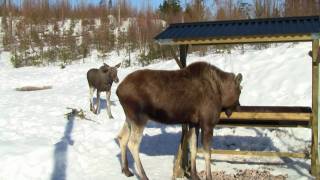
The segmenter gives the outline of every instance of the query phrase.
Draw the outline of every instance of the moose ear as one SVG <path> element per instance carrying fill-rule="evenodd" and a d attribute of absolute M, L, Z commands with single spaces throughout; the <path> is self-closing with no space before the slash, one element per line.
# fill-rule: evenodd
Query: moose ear
<path fill-rule="evenodd" d="M 119 68 L 120 67 L 121 63 L 120 63 L 115 66 L 117 68 Z"/>
<path fill-rule="evenodd" d="M 104 63 L 103 62 L 103 66 L 110 67 L 108 64 Z"/>
<path fill-rule="evenodd" d="M 243 77 L 241 73 L 239 73 L 239 75 L 238 73 L 235 79 L 235 81 L 238 83 L 236 84 L 240 84 L 242 81 Z"/>

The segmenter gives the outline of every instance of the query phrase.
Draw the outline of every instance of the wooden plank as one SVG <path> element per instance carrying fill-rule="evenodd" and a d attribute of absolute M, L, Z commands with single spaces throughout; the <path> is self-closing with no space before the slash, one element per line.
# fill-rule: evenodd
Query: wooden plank
<path fill-rule="evenodd" d="M 223 119 L 236 119 L 240 121 L 243 120 L 250 120 L 248 119 L 257 120 L 277 120 L 281 121 L 285 120 L 296 121 L 305 121 L 309 122 L 311 118 L 311 113 L 281 113 L 261 112 L 233 112 L 231 116 L 229 117 L 228 118 L 224 112 L 220 114 L 220 118 Z"/>
<path fill-rule="evenodd" d="M 283 157 L 300 158 L 309 158 L 309 156 L 307 154 L 303 153 L 299 153 L 281 152 L 274 152 L 256 151 L 244 151 L 226 150 L 216 150 L 212 149 L 211 152 L 213 154 L 229 155 L 233 155 L 250 156 L 258 156 L 275 157 Z M 204 151 L 202 148 L 199 148 L 197 153 L 201 155 L 205 152 Z"/>
<path fill-rule="evenodd" d="M 260 121 L 250 120 L 244 121 L 243 119 L 242 121 L 236 120 L 220 120 L 218 124 L 214 127 L 253 127 L 272 128 L 287 127 L 291 128 L 295 128 L 299 127 L 304 128 L 310 128 L 310 122 L 302 121 L 266 121 L 258 120 Z"/>
<path fill-rule="evenodd" d="M 269 112 L 286 113 L 311 113 L 311 107 L 301 106 L 240 106 L 239 108 L 238 106 L 234 112 Z"/>
<path fill-rule="evenodd" d="M 311 157 L 311 174 L 316 177 L 320 178 L 319 175 L 319 165 L 320 165 L 319 161 L 319 157 L 318 136 L 319 136 L 318 132 L 318 128 L 319 108 L 319 63 L 318 59 L 319 39 L 315 39 L 312 43 L 312 51 L 313 55 L 312 56 L 312 113 L 313 111 L 312 118 L 312 136 Z"/>
<path fill-rule="evenodd" d="M 298 35 L 294 34 L 292 35 L 282 35 L 262 36 L 241 36 L 229 37 L 213 38 L 207 39 L 209 38 L 195 39 L 173 39 L 169 41 L 162 41 L 164 42 L 158 41 L 162 45 L 188 45 L 186 44 L 193 45 L 199 45 L 220 44 L 234 44 L 255 43 L 267 43 L 288 42 L 301 42 L 308 41 L 312 42 L 313 38 L 311 34 L 302 34 Z"/>
<path fill-rule="evenodd" d="M 293 106 L 295 107 L 283 106 L 241 106 L 234 112 L 233 112 L 232 116 L 228 117 L 226 115 L 223 111 L 220 116 L 220 120 L 218 126 L 233 126 L 254 127 L 254 126 L 261 127 L 310 127 L 311 121 L 312 112 L 310 107 L 299 107 Z"/>
<path fill-rule="evenodd" d="M 222 124 L 218 124 L 214 127 L 223 128 L 228 128 L 226 127 L 232 128 L 237 127 L 250 128 L 255 127 L 260 128 L 264 128 L 268 129 L 268 128 L 272 129 L 277 128 L 310 128 L 310 125 L 308 124 L 291 124 L 293 125 L 288 124 L 284 124 L 274 125 L 275 124 L 269 125 L 269 124 L 251 123 L 246 124 L 240 123 L 234 123 L 228 124 L 220 123 Z"/>

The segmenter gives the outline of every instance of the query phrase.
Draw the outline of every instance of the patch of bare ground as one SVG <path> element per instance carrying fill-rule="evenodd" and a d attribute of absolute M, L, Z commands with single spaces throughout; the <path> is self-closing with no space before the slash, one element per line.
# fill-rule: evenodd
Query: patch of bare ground
<path fill-rule="evenodd" d="M 279 175 L 275 176 L 270 173 L 270 172 L 265 170 L 261 171 L 252 169 L 247 169 L 243 170 L 236 170 L 238 171 L 234 174 L 228 174 L 224 171 L 213 171 L 212 174 L 212 178 L 216 180 L 285 180 L 289 177 L 286 175 Z M 199 174 L 199 176 L 203 179 L 205 179 L 205 171 L 201 171 Z"/>

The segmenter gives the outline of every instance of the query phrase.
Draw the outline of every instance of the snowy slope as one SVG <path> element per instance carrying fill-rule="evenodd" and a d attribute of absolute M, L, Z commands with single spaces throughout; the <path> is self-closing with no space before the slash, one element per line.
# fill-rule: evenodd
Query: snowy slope
<path fill-rule="evenodd" d="M 124 119 L 124 113 L 115 94 L 116 85 L 112 87 L 112 112 L 115 119 L 108 121 L 105 109 L 105 98 L 103 94 L 102 112 L 98 115 L 92 114 L 89 110 L 88 89 L 86 79 L 86 73 L 89 68 L 101 66 L 101 62 L 94 56 L 87 59 L 85 64 L 80 63 L 71 65 L 65 69 L 61 69 L 57 66 L 41 67 L 29 67 L 14 69 L 9 62 L 9 53 L 2 53 L 0 57 L 0 92 L 1 96 L 0 107 L 0 179 L 10 180 L 65 179 L 69 180 L 130 179 L 138 179 L 135 177 L 127 178 L 121 174 L 119 158 L 120 149 L 114 139 L 122 126 Z M 222 55 L 212 54 L 202 57 L 192 54 L 188 56 L 188 63 L 201 60 L 209 62 L 227 71 L 240 72 L 244 75 L 243 89 L 240 101 L 242 105 L 276 105 L 311 106 L 311 58 L 306 54 L 311 48 L 310 43 L 301 43 L 296 45 L 286 44 L 264 50 L 250 50 L 244 54 L 236 51 L 231 55 Z M 301 152 L 310 146 L 310 131 L 306 129 L 287 129 L 271 130 L 255 128 L 217 128 L 214 132 L 214 147 L 227 149 L 293 151 Z M 174 155 L 178 145 L 180 134 L 180 126 L 166 126 L 150 122 L 144 133 L 141 148 L 141 160 L 150 179 L 166 180 L 171 178 Z M 213 170 L 224 170 L 231 173 L 238 169 L 252 168 L 264 170 L 268 170 L 273 174 L 288 174 L 289 179 L 310 179 L 308 171 L 310 164 L 309 160 L 294 159 L 244 158 L 229 156 L 215 156 Z M 64 114 L 68 112 L 67 107 L 86 109 L 87 116 L 96 122 L 75 119 L 68 122 Z M 52 89 L 42 91 L 26 92 L 16 92 L 15 88 L 23 86 L 44 86 L 51 85 Z M 151 65 L 145 68 L 160 69 L 178 69 L 176 63 L 172 60 Z M 118 76 L 121 80 L 129 73 L 142 67 L 119 68 Z M 112 53 L 105 62 L 114 65 L 125 58 Z M 204 159 L 198 158 L 198 172 L 204 169 Z M 130 168 L 134 169 L 131 157 Z"/>

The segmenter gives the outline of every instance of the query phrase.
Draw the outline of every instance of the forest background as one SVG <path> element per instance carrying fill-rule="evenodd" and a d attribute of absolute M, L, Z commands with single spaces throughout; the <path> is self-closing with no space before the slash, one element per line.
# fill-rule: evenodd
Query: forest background
<path fill-rule="evenodd" d="M 97 3 L 91 3 L 85 0 L 38 0 L 0 0 L 0 16 L 1 20 L 0 33 L 0 42 L 2 46 L 1 51 L 10 51 L 12 55 L 11 61 L 14 67 L 59 64 L 63 67 L 75 61 L 83 60 L 95 51 L 99 58 L 106 59 L 109 52 L 126 53 L 127 57 L 124 61 L 124 66 L 130 66 L 132 62 L 132 54 L 136 54 L 137 62 L 143 66 L 152 63 L 156 60 L 164 60 L 173 58 L 176 53 L 177 47 L 160 46 L 154 41 L 154 37 L 171 23 L 203 21 L 228 20 L 279 17 L 320 15 L 320 0 L 186 0 L 182 2 L 178 0 L 163 0 L 161 4 L 155 7 L 150 0 L 139 0 L 140 6 L 131 4 L 136 3 L 128 0 L 101 0 Z M 244 45 L 235 45 L 231 46 L 212 46 L 208 47 L 200 46 L 190 47 L 191 52 L 197 51 L 200 55 L 204 55 L 209 51 L 221 53 L 230 53 L 232 49 Z M 252 48 L 267 48 L 268 44 L 254 44 Z"/>

